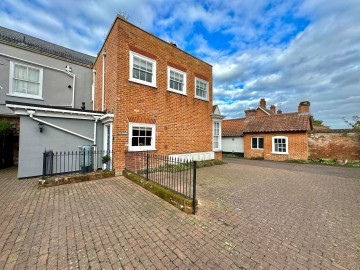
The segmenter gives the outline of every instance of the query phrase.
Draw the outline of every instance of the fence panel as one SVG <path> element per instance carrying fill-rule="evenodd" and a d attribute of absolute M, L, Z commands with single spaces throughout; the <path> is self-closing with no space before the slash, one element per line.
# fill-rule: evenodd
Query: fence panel
<path fill-rule="evenodd" d="M 43 153 L 43 177 L 55 175 L 74 173 L 86 173 L 94 171 L 101 169 L 111 169 L 111 158 L 113 157 L 113 153 L 108 151 L 104 151 L 84 150 L 74 151 L 54 152 L 50 150 Z"/>
<path fill-rule="evenodd" d="M 184 195 L 192 199 L 195 206 L 196 196 L 196 162 L 188 160 L 168 157 L 145 152 L 126 152 L 125 159 L 125 168 L 137 174 L 162 186 Z M 192 208 L 195 212 L 195 207 Z"/>

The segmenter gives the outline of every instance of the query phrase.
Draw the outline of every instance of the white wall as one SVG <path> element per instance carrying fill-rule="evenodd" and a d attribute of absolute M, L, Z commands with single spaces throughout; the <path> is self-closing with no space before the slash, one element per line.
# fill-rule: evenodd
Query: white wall
<path fill-rule="evenodd" d="M 244 138 L 242 137 L 222 137 L 222 151 L 225 152 L 244 153 Z"/>

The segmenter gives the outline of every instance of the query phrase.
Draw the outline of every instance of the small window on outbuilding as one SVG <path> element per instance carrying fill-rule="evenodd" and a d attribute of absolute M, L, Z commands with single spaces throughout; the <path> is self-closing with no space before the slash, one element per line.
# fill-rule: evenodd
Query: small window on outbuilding
<path fill-rule="evenodd" d="M 251 148 L 254 149 L 264 149 L 264 138 L 262 137 L 252 137 L 252 143 Z"/>

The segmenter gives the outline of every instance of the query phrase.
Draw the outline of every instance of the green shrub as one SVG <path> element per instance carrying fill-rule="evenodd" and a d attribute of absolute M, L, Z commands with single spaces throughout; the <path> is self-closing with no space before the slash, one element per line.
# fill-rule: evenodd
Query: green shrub
<path fill-rule="evenodd" d="M 0 132 L 5 132 L 10 131 L 12 126 L 11 122 L 7 121 L 0 121 Z"/>

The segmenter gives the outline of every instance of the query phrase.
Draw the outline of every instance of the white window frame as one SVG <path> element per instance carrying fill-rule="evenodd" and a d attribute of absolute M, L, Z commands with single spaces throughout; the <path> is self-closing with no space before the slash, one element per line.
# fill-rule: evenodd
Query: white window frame
<path fill-rule="evenodd" d="M 139 151 L 156 150 L 156 125 L 154 124 L 134 123 L 130 122 L 132 123 L 129 123 L 129 129 L 128 136 L 129 134 L 128 149 L 130 151 Z M 151 146 L 132 146 L 132 132 L 134 127 L 144 127 L 151 128 L 152 130 L 151 142 Z"/>
<path fill-rule="evenodd" d="M 288 154 L 288 137 L 284 136 L 274 136 L 276 137 L 272 137 L 272 153 L 275 154 Z M 286 152 L 281 152 L 275 151 L 275 139 L 285 139 L 286 148 Z"/>
<path fill-rule="evenodd" d="M 213 120 L 213 129 L 212 127 L 213 133 L 212 131 L 213 135 L 212 138 L 213 151 L 221 151 L 222 147 L 221 143 L 222 139 L 222 135 L 221 137 L 222 132 L 221 127 L 222 129 L 221 121 Z M 219 124 L 219 134 L 217 135 L 218 139 L 218 146 L 216 149 L 214 145 L 215 141 L 215 139 L 214 141 L 216 135 L 215 134 L 215 123 L 218 124 Z"/>
<path fill-rule="evenodd" d="M 156 87 L 156 60 L 149 58 L 137 53 L 130 51 L 130 74 L 129 72 L 130 76 L 129 81 L 130 81 L 146 85 L 153 87 Z M 135 78 L 133 78 L 133 71 L 134 57 L 140 58 L 142 60 L 153 63 L 152 64 L 153 69 L 152 72 L 152 81 L 151 83 L 146 81 Z"/>
<path fill-rule="evenodd" d="M 199 99 L 207 101 L 209 100 L 209 82 L 199 78 L 195 77 L 195 86 L 194 84 L 195 88 L 194 86 L 195 92 L 195 96 L 198 100 Z M 206 98 L 202 97 L 203 96 L 198 96 L 197 93 L 196 82 L 199 81 L 206 84 L 207 96 Z"/>
<path fill-rule="evenodd" d="M 26 64 L 10 61 L 10 69 L 9 88 L 9 95 L 24 98 L 39 99 L 43 100 L 42 96 L 43 78 L 43 68 L 41 68 L 34 66 Z M 33 95 L 31 94 L 14 92 L 13 90 L 14 84 L 14 75 L 15 65 L 22 66 L 27 68 L 31 68 L 39 71 L 39 94 L 37 95 Z"/>
<path fill-rule="evenodd" d="M 187 95 L 187 84 L 186 86 L 187 79 L 186 72 L 184 72 L 182 71 L 169 66 L 168 67 L 168 77 L 167 82 L 168 80 L 167 89 L 167 90 L 173 92 L 184 95 Z M 178 73 L 183 76 L 183 91 L 180 91 L 176 89 L 170 87 L 170 72 L 172 71 Z"/>
<path fill-rule="evenodd" d="M 264 137 L 251 137 L 251 149 L 259 150 L 263 150 L 264 148 Z M 263 139 L 263 148 L 260 148 L 259 145 L 259 140 L 260 138 Z M 256 149 L 254 146 L 253 148 L 253 139 L 257 139 L 257 145 Z"/>

